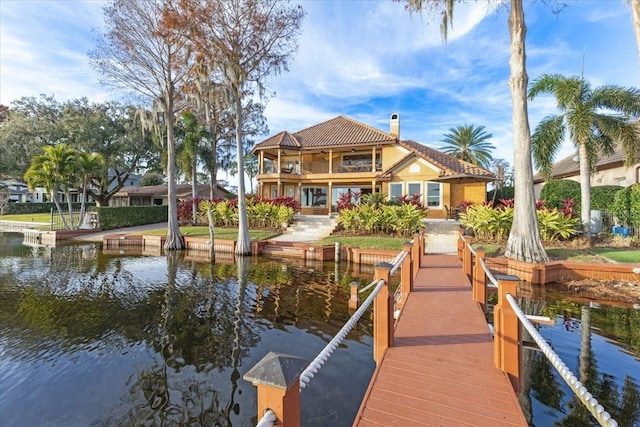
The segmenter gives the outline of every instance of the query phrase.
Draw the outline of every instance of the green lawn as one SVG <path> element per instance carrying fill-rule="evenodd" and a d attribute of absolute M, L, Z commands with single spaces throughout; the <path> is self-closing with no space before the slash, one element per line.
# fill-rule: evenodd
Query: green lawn
<path fill-rule="evenodd" d="M 49 223 L 51 218 L 50 213 L 38 213 L 36 214 L 18 214 L 4 215 L 0 216 L 0 220 L 14 221 L 33 222 L 44 222 Z"/>
<path fill-rule="evenodd" d="M 354 247 L 373 249 L 385 249 L 401 251 L 403 247 L 403 244 L 408 242 L 412 239 L 407 238 L 395 237 L 367 236 L 330 236 L 315 243 L 322 245 L 334 245 L 336 241 L 341 243 L 341 245 L 346 245 Z"/>
<path fill-rule="evenodd" d="M 640 264 L 640 249 L 623 249 L 619 250 L 613 249 L 595 248 L 591 250 L 597 254 L 617 262 L 624 263 L 636 263 Z"/>
<path fill-rule="evenodd" d="M 205 226 L 181 226 L 180 230 L 183 236 L 198 237 L 209 238 L 209 229 Z M 215 229 L 215 238 L 226 240 L 237 240 L 238 231 L 237 228 L 223 228 L 219 227 Z M 277 236 L 279 233 L 271 231 L 257 230 L 250 230 L 249 233 L 252 240 L 265 240 Z M 152 230 L 144 231 L 144 235 L 158 235 L 163 236 L 167 234 L 167 228 L 159 228 Z M 130 234 L 140 234 L 139 232 Z"/>

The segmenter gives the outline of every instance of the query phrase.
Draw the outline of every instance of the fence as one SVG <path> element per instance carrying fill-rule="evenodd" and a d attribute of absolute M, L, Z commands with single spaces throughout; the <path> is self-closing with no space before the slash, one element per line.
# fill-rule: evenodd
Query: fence
<path fill-rule="evenodd" d="M 472 240 L 471 236 L 465 236 L 461 231 L 458 243 L 458 258 L 462 260 L 463 271 L 470 278 L 473 289 L 472 296 L 486 312 L 487 302 L 487 286 L 497 288 L 498 301 L 494 308 L 494 364 L 508 375 L 515 390 L 518 391 L 520 386 L 521 358 L 521 348 L 522 342 L 520 324 L 528 331 L 542 352 L 584 405 L 602 426 L 617 426 L 617 423 L 571 372 L 560 358 L 538 332 L 532 322 L 552 324 L 552 319 L 539 316 L 530 316 L 523 313 L 516 300 L 519 277 L 511 275 L 495 275 L 487 267 L 485 261 L 485 251 L 481 249 L 474 249 L 471 245 Z"/>
<path fill-rule="evenodd" d="M 374 279 L 363 291 L 374 288 L 363 303 L 359 306 L 359 291 L 354 284 L 351 289 L 350 306 L 357 309 L 343 327 L 311 363 L 297 357 L 279 353 L 271 352 L 246 373 L 243 378 L 257 387 L 257 405 L 259 426 L 270 426 L 275 425 L 300 426 L 300 391 L 306 387 L 364 313 L 373 304 L 374 324 L 373 350 L 375 363 L 380 363 L 386 349 L 393 345 L 394 315 L 396 307 L 400 310 L 413 286 L 413 280 L 420 266 L 421 255 L 424 254 L 424 233 L 414 235 L 412 242 L 405 244 L 402 251 L 390 262 L 378 263 L 375 268 Z M 398 304 L 389 284 L 389 278 L 401 269 L 401 283 L 397 292 Z"/>

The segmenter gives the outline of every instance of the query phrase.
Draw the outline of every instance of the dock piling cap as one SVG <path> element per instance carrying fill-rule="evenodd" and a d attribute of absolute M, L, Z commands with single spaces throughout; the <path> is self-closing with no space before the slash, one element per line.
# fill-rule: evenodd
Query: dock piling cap
<path fill-rule="evenodd" d="M 271 386 L 286 390 L 290 388 L 298 378 L 302 371 L 308 366 L 308 362 L 301 358 L 280 353 L 270 352 L 244 375 L 243 379 L 251 382 L 255 385 L 262 384 Z"/>

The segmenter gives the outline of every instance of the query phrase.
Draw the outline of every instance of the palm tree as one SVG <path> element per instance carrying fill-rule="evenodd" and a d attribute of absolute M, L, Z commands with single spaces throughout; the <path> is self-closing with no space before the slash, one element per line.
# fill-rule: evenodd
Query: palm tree
<path fill-rule="evenodd" d="M 457 127 L 448 129 L 450 133 L 446 134 L 442 140 L 446 145 L 440 148 L 443 152 L 456 158 L 479 166 L 488 169 L 492 159 L 491 151 L 496 148 L 490 143 L 486 141 L 494 136 L 486 132 L 484 126 L 464 125 L 458 125 Z"/>
<path fill-rule="evenodd" d="M 631 10 L 633 26 L 636 38 L 639 61 L 640 59 L 640 0 L 628 0 L 631 4 Z"/>
<path fill-rule="evenodd" d="M 191 111 L 187 111 L 182 114 L 183 128 L 183 132 L 181 144 L 178 151 L 177 161 L 183 170 L 186 176 L 190 176 L 192 188 L 192 222 L 195 226 L 197 214 L 197 169 L 198 161 L 204 156 L 202 145 L 205 140 L 208 136 L 208 133 L 203 125 L 200 124 L 195 114 Z"/>
<path fill-rule="evenodd" d="M 626 163 L 630 164 L 640 156 L 640 139 L 634 119 L 640 117 L 640 90 L 610 85 L 592 89 L 590 84 L 582 77 L 568 77 L 558 74 L 544 74 L 532 82 L 529 92 L 529 99 L 533 99 L 540 94 L 547 93 L 554 95 L 560 114 L 545 117 L 536 128 L 532 136 L 533 155 L 535 163 L 546 178 L 550 176 L 554 158 L 567 134 L 578 151 L 580 170 L 581 196 L 581 219 L 585 238 L 590 238 L 590 183 L 591 171 L 600 154 L 610 155 L 619 143 L 625 153 Z"/>
<path fill-rule="evenodd" d="M 531 158 L 531 138 L 528 120 L 527 97 L 528 76 L 526 71 L 525 38 L 527 28 L 524 15 L 523 0 L 502 0 L 501 3 L 510 3 L 508 23 L 511 42 L 510 47 L 510 71 L 509 84 L 511 92 L 513 111 L 512 119 L 514 143 L 514 219 L 505 251 L 505 257 L 527 262 L 543 263 L 549 260 L 540 237 L 535 206 L 535 198 L 533 188 L 533 168 Z M 448 28 L 452 26 L 454 4 L 455 0 L 401 0 L 406 2 L 407 9 L 414 10 L 430 9 L 442 17 L 441 32 L 446 42 Z"/>
<path fill-rule="evenodd" d="M 85 203 L 87 196 L 87 188 L 93 178 L 100 177 L 104 168 L 104 157 L 98 153 L 94 153 L 78 152 L 76 158 L 76 174 L 82 187 L 82 193 L 80 215 L 78 222 L 78 226 L 82 225 L 84 221 L 85 211 Z"/>
<path fill-rule="evenodd" d="M 71 178 L 74 172 L 75 160 L 75 152 L 64 143 L 53 146 L 47 146 L 43 148 L 44 153 L 33 157 L 29 168 L 25 174 L 25 179 L 31 192 L 36 187 L 41 187 L 50 193 L 51 198 L 55 204 L 65 229 L 71 228 L 63 214 L 59 201 L 58 194 L 59 189 L 63 190 L 69 202 L 69 186 Z"/>

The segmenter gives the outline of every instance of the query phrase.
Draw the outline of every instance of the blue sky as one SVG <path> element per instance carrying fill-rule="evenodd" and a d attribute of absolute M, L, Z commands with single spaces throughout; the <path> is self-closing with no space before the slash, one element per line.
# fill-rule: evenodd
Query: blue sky
<path fill-rule="evenodd" d="M 340 115 L 345 115 L 388 132 L 390 113 L 400 113 L 401 136 L 437 148 L 442 145 L 440 141 L 449 128 L 463 124 L 483 125 L 493 135 L 494 157 L 513 163 L 510 90 L 508 86 L 509 62 L 508 8 L 489 8 L 494 2 L 479 1 L 456 5 L 453 30 L 446 45 L 441 41 L 438 19 L 406 12 L 401 4 L 387 0 L 308 0 L 300 2 L 307 14 L 303 23 L 298 52 L 290 64 L 289 71 L 269 79 L 268 86 L 276 95 L 267 102 L 266 115 L 270 135 L 283 130 L 296 131 Z M 98 84 L 98 76 L 89 65 L 87 53 L 95 46 L 95 30 L 103 26 L 102 1 L 62 1 L 0 0 L 0 103 L 7 104 L 23 96 L 54 95 L 59 101 L 83 97 L 95 102 L 122 98 L 123 94 Z M 545 72 L 579 76 L 584 66 L 584 76 L 595 86 L 605 84 L 640 87 L 640 69 L 629 7 L 623 0 L 598 0 L 564 1 L 568 6 L 558 13 L 546 2 L 525 0 L 525 16 L 527 23 L 527 64 L 530 80 Z M 531 130 L 543 117 L 555 112 L 554 101 L 548 97 L 540 97 L 529 104 Z M 559 156 L 571 155 L 572 147 L 566 143 Z"/>

